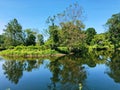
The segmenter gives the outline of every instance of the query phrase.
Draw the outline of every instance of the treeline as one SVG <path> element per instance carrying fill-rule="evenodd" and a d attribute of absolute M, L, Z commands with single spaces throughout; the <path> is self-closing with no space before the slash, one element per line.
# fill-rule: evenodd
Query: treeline
<path fill-rule="evenodd" d="M 0 42 L 1 48 L 9 48 L 11 46 L 26 45 L 24 46 L 35 45 L 40 45 L 44 44 L 43 37 L 43 35 L 41 34 L 37 34 L 37 32 L 36 32 L 31 29 L 29 29 L 23 30 L 21 25 L 18 23 L 17 19 L 14 19 L 12 20 L 5 26 L 6 28 L 5 27 L 4 32 L 1 36 L 0 34 Z"/>
<path fill-rule="evenodd" d="M 83 9 L 78 5 L 80 4 L 76 3 L 72 5 L 71 5 L 62 12 L 50 17 L 48 17 L 47 21 L 48 27 L 46 31 L 45 31 L 49 37 L 45 42 L 43 35 L 36 32 L 34 30 L 30 29 L 23 30 L 22 27 L 16 19 L 11 20 L 6 26 L 5 30 L 4 28 L 4 32 L 1 36 L 0 34 L 0 48 L 2 49 L 6 49 L 10 47 L 11 46 L 15 47 L 20 45 L 29 46 L 39 46 L 43 45 L 51 47 L 50 48 L 50 49 L 54 49 L 59 51 L 58 48 L 59 47 L 67 47 L 70 52 L 74 52 L 78 53 L 79 52 L 84 51 L 89 48 L 96 49 L 104 49 L 115 48 L 119 48 L 120 36 L 120 13 L 112 15 L 113 16 L 109 19 L 108 20 L 105 25 L 107 27 L 107 31 L 105 33 L 97 34 L 95 29 L 92 27 L 91 27 L 86 30 L 84 29 L 85 27 L 84 23 L 83 25 L 84 16 Z"/>

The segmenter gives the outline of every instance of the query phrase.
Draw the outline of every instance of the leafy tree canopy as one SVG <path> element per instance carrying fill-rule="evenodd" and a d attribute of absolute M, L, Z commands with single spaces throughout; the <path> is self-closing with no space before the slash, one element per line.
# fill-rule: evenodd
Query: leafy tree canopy
<path fill-rule="evenodd" d="M 118 45 L 120 40 L 120 13 L 117 14 L 113 14 L 111 18 L 109 19 L 108 20 L 106 24 L 106 25 L 108 28 L 109 35 L 110 39 L 110 40 L 114 45 L 116 49 Z"/>

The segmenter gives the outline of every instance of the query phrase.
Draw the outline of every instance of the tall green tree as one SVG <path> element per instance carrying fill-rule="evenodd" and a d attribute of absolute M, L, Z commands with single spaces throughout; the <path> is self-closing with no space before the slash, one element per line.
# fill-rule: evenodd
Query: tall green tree
<path fill-rule="evenodd" d="M 22 26 L 18 23 L 17 19 L 15 19 L 11 20 L 6 26 L 5 25 L 6 29 L 4 29 L 5 35 L 4 33 L 5 37 L 5 45 L 8 46 L 16 46 L 24 43 L 23 33 L 22 30 Z"/>
<path fill-rule="evenodd" d="M 37 37 L 37 45 L 43 45 L 44 43 L 44 39 L 42 34 L 38 34 Z"/>
<path fill-rule="evenodd" d="M 4 35 L 0 35 L 0 46 L 4 44 Z"/>
<path fill-rule="evenodd" d="M 56 18 L 55 14 L 53 17 L 51 17 L 49 16 L 47 20 L 48 25 L 49 25 L 48 29 L 47 33 L 48 31 L 49 37 L 48 42 L 52 42 L 51 43 L 50 45 L 53 47 L 54 47 L 58 46 L 59 42 L 59 33 L 58 29 L 59 31 L 59 26 L 57 26 L 55 22 Z"/>
<path fill-rule="evenodd" d="M 69 7 L 64 10 L 65 11 L 57 15 L 59 17 L 57 18 L 61 20 L 60 25 L 62 30 L 61 33 L 62 33 L 61 35 L 61 39 L 60 39 L 62 44 L 68 47 L 72 50 L 75 51 L 80 49 L 81 50 L 84 45 L 85 37 L 85 35 L 83 31 L 82 30 L 84 29 L 85 25 L 83 23 L 83 18 L 84 20 L 83 14 L 83 10 L 81 6 L 77 3 L 75 3 L 69 6 Z"/>
<path fill-rule="evenodd" d="M 50 39 L 52 39 L 52 45 L 54 46 L 58 46 L 59 40 L 59 27 L 55 25 L 53 26 L 49 26 L 49 29 Z"/>
<path fill-rule="evenodd" d="M 60 37 L 61 35 L 60 43 L 61 41 L 61 45 L 66 46 L 70 49 L 72 50 L 76 49 L 80 50 L 78 49 L 82 49 L 83 44 L 84 46 L 85 40 L 85 35 L 83 31 L 82 32 L 81 28 L 78 27 L 80 26 L 75 25 L 71 22 L 67 22 L 69 23 L 63 23 L 62 27 L 61 25 L 62 29 L 60 35 L 61 33 Z"/>
<path fill-rule="evenodd" d="M 116 13 L 118 14 L 111 15 L 113 16 L 109 19 L 108 20 L 106 24 L 106 25 L 108 28 L 108 29 L 110 40 L 114 45 L 115 49 L 119 46 L 120 40 L 120 13 Z"/>
<path fill-rule="evenodd" d="M 80 4 L 76 3 L 72 5 L 71 5 L 67 8 L 61 13 L 59 13 L 56 15 L 55 15 L 50 19 L 48 19 L 50 23 L 51 20 L 51 27 L 49 27 L 50 32 L 52 32 L 52 35 L 54 43 L 59 43 L 60 46 L 66 46 L 70 48 L 70 49 L 77 48 L 77 49 L 83 46 L 80 45 L 83 45 L 85 39 L 85 35 L 82 30 L 85 26 L 82 21 L 83 19 L 83 9 L 78 5 Z M 56 28 L 56 26 L 58 27 L 60 28 Z"/>
<path fill-rule="evenodd" d="M 30 29 L 26 29 L 25 31 L 26 35 L 26 40 L 25 38 L 26 44 L 26 46 L 33 45 L 37 44 L 36 43 L 36 32 L 35 32 Z"/>
<path fill-rule="evenodd" d="M 86 41 L 86 42 L 89 46 L 91 42 L 94 37 L 95 34 L 96 36 L 96 30 L 93 28 L 88 28 L 86 31 L 87 36 Z"/>

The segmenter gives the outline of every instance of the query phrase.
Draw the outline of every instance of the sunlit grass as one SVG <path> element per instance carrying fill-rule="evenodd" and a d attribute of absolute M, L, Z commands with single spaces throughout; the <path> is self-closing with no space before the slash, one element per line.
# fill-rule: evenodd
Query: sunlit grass
<path fill-rule="evenodd" d="M 1 51 L 0 54 L 0 55 L 4 56 L 8 56 L 23 57 L 43 57 L 41 56 L 45 57 L 43 56 L 49 56 L 60 55 L 60 53 L 62 56 L 62 53 L 61 53 L 60 52 L 53 49 L 49 49 L 51 48 L 47 46 L 19 46 L 15 47 L 11 49 L 12 48 L 5 50 Z M 63 48 L 61 46 L 59 49 L 64 50 L 68 51 L 67 50 L 64 46 Z"/>

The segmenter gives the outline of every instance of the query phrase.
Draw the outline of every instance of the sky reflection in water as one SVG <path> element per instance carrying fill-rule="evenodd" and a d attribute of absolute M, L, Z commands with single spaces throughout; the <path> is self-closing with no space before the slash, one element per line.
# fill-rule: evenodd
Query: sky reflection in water
<path fill-rule="evenodd" d="M 79 90 L 79 86 L 81 83 L 83 87 L 82 90 L 120 90 L 120 67 L 119 52 L 114 53 L 107 55 L 105 53 L 101 52 L 101 53 L 88 54 L 80 57 L 71 56 L 67 56 L 58 58 L 51 60 L 53 59 L 48 60 L 44 59 L 38 60 L 39 59 L 29 60 L 4 60 L 0 60 L 0 90 L 5 90 L 9 88 L 11 89 L 9 90 L 64 90 Z M 107 61 L 108 57 L 110 59 L 112 59 Z"/>

